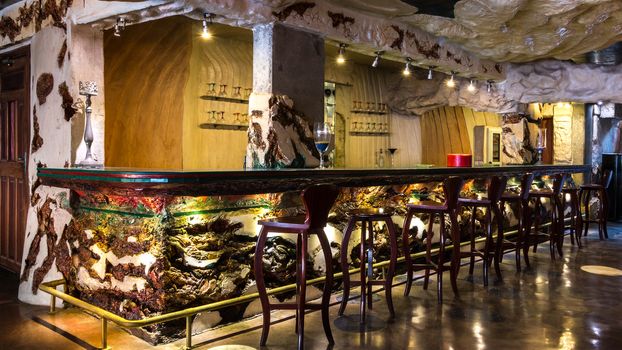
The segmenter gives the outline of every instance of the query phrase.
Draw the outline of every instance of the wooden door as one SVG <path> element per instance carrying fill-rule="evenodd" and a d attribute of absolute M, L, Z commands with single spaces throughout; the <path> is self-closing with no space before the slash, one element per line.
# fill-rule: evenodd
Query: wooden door
<path fill-rule="evenodd" d="M 25 234 L 25 229 L 28 201 L 27 161 L 30 135 L 29 93 L 30 63 L 29 46 L 0 56 L 0 224 L 0 267 L 19 273 Z"/>
<path fill-rule="evenodd" d="M 553 164 L 554 160 L 554 151 L 553 146 L 554 136 L 554 132 L 553 128 L 554 128 L 553 118 L 545 118 L 541 120 L 540 128 L 546 128 L 546 147 L 543 152 L 542 157 L 542 164 Z"/>

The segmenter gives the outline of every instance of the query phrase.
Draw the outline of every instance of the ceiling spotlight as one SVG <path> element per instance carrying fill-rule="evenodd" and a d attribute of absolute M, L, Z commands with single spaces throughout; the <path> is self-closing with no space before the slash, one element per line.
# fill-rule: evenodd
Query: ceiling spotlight
<path fill-rule="evenodd" d="M 469 85 L 467 87 L 467 91 L 471 92 L 472 93 L 476 91 L 477 89 L 475 83 L 475 82 L 472 78 L 469 82 Z"/>
<path fill-rule="evenodd" d="M 601 106 L 605 103 L 601 100 L 600 100 L 596 102 L 598 103 L 597 104 L 600 106 Z"/>
<path fill-rule="evenodd" d="M 385 51 L 376 51 L 375 53 L 376 55 L 373 61 L 371 66 L 374 68 L 376 68 L 378 67 L 381 56 L 384 52 Z"/>
<path fill-rule="evenodd" d="M 492 91 L 493 86 L 494 82 L 495 81 L 490 80 L 487 80 L 486 85 L 486 89 L 488 93 L 491 93 Z"/>
<path fill-rule="evenodd" d="M 211 34 L 209 30 L 209 25 L 211 25 L 213 15 L 209 13 L 204 13 L 204 18 L 202 21 L 202 26 L 201 37 L 206 40 L 211 38 Z"/>
<path fill-rule="evenodd" d="M 433 68 L 435 68 L 434 66 L 430 66 L 428 70 L 427 80 L 432 80 L 433 78 Z"/>
<path fill-rule="evenodd" d="M 455 87 L 455 80 L 454 76 L 455 74 L 452 70 L 451 75 L 449 80 L 447 80 L 446 85 L 447 87 L 451 88 Z"/>
<path fill-rule="evenodd" d="M 337 56 L 336 61 L 338 64 L 344 64 L 346 60 L 345 57 L 345 50 L 347 46 L 347 44 L 341 43 L 339 45 L 339 51 Z"/>
<path fill-rule="evenodd" d="M 412 59 L 409 57 L 407 57 L 406 60 L 405 69 L 404 67 L 403 74 L 405 76 L 410 76 L 411 74 L 411 63 Z"/>
<path fill-rule="evenodd" d="M 125 29 L 126 23 L 126 22 L 125 18 L 121 17 L 118 17 L 115 25 L 114 26 L 114 30 L 113 35 L 117 37 L 119 37 L 121 36 L 121 32 Z"/>

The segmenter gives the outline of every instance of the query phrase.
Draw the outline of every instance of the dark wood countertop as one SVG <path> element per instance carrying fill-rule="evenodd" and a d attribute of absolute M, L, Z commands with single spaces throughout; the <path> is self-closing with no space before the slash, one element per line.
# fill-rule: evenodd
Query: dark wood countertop
<path fill-rule="evenodd" d="M 109 194 L 146 196 L 163 195 L 186 195 L 190 196 L 209 195 L 234 195 L 282 192 L 300 190 L 313 183 L 332 183 L 344 187 L 356 187 L 405 184 L 432 181 L 440 181 L 448 176 L 463 176 L 467 178 L 479 178 L 495 175 L 517 176 L 530 171 L 538 175 L 544 175 L 562 172 L 579 173 L 590 171 L 590 165 L 517 165 L 515 166 L 490 166 L 463 168 L 431 167 L 367 169 L 281 169 L 259 170 L 214 170 L 196 171 L 152 170 L 117 168 L 89 169 L 79 168 L 38 168 L 38 175 L 43 185 L 78 190 L 88 190 Z"/>

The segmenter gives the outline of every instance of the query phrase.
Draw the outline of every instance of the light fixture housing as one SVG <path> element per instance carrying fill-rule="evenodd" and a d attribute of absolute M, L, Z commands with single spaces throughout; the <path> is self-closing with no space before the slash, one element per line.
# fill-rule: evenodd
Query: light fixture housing
<path fill-rule="evenodd" d="M 493 86 L 494 82 L 493 80 L 487 80 L 487 86 L 486 84 L 487 88 L 486 89 L 488 93 L 491 93 L 492 91 Z"/>
<path fill-rule="evenodd" d="M 373 68 L 377 68 L 379 64 L 381 57 L 381 55 L 385 52 L 383 51 L 376 51 L 375 53 L 376 55 L 371 65 Z"/>
<path fill-rule="evenodd" d="M 456 84 L 455 81 L 455 72 L 452 71 L 450 77 L 451 78 L 447 80 L 446 85 L 446 86 L 450 88 L 454 88 Z"/>
<path fill-rule="evenodd" d="M 476 86 L 475 81 L 474 79 L 470 79 L 469 84 L 467 87 L 467 91 L 473 93 L 477 90 Z"/>
<path fill-rule="evenodd" d="M 121 32 L 125 29 L 126 23 L 126 21 L 124 17 L 118 17 L 114 26 L 114 30 L 113 35 L 117 37 L 119 37 L 121 36 Z"/>
<path fill-rule="evenodd" d="M 433 68 L 435 68 L 434 66 L 430 66 L 428 70 L 427 79 L 428 80 L 432 80 L 433 78 Z"/>
<path fill-rule="evenodd" d="M 344 43 L 340 43 L 339 46 L 339 51 L 337 56 L 336 61 L 338 64 L 344 64 L 346 60 L 345 55 L 345 50 L 347 46 L 348 45 Z"/>
<path fill-rule="evenodd" d="M 211 32 L 209 31 L 209 27 L 212 23 L 212 19 L 213 15 L 209 13 L 204 13 L 204 17 L 202 21 L 202 25 L 201 38 L 205 39 L 206 40 L 210 39 L 212 36 Z"/>
<path fill-rule="evenodd" d="M 407 57 L 406 60 L 405 67 L 402 73 L 405 76 L 410 76 L 411 74 L 411 65 L 412 59 L 409 57 Z"/>

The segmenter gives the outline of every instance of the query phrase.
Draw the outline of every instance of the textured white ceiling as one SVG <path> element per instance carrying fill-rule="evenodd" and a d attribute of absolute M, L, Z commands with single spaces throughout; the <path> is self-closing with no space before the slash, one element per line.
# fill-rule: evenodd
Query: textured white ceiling
<path fill-rule="evenodd" d="M 604 48 L 622 39 L 622 0 L 462 0 L 457 3 L 454 10 L 455 18 L 447 18 L 415 13 L 417 9 L 398 0 L 335 0 L 334 2 L 353 9 L 386 17 L 419 27 L 448 41 L 461 45 L 467 50 L 481 57 L 500 62 L 521 62 L 532 61 L 544 58 L 570 59 L 596 49 Z"/>

